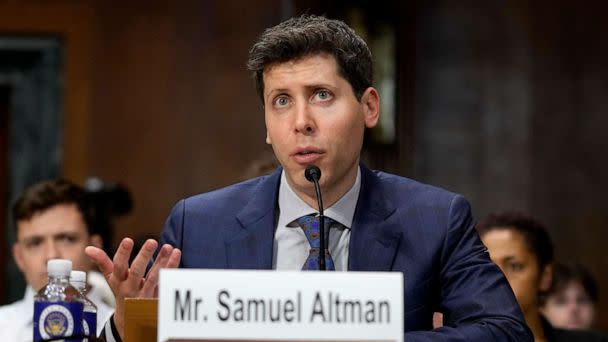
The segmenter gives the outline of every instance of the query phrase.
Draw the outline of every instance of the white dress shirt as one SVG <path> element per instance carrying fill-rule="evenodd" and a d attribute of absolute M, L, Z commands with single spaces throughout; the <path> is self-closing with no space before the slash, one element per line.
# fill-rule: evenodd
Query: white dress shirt
<path fill-rule="evenodd" d="M 289 185 L 284 172 L 281 177 L 278 199 L 279 216 L 274 239 L 273 252 L 273 269 L 282 270 L 301 270 L 309 254 L 310 244 L 302 228 L 297 224 L 296 220 L 304 215 L 319 214 L 316 210 L 303 201 L 293 190 Z M 355 182 L 351 188 L 346 194 L 330 207 L 324 210 L 324 215 L 336 221 L 330 227 L 328 243 L 328 248 L 334 262 L 336 271 L 348 271 L 348 250 L 352 223 L 360 189 L 360 169 L 358 169 Z"/>
<path fill-rule="evenodd" d="M 31 342 L 33 339 L 33 329 L 34 299 L 35 291 L 29 286 L 27 286 L 24 297 L 14 303 L 0 307 L 0 341 L 21 342 Z M 96 305 L 98 310 L 97 315 L 97 331 L 100 332 L 106 322 L 112 314 L 114 310 L 103 302 L 98 291 L 94 287 L 87 293 L 87 297 Z"/>

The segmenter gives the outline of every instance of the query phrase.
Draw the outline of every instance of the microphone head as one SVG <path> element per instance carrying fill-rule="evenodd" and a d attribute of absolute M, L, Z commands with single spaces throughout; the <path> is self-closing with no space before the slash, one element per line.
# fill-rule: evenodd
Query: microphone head
<path fill-rule="evenodd" d="M 305 172 L 305 177 L 308 181 L 313 182 L 316 180 L 317 182 L 320 180 L 321 176 L 321 172 L 319 168 L 314 165 L 310 165 L 306 167 Z"/>

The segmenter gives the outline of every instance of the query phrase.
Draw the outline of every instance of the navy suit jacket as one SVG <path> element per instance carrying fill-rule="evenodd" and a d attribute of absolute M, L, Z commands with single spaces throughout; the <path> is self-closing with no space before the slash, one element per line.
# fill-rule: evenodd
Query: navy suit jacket
<path fill-rule="evenodd" d="M 501 271 L 490 261 L 488 253 L 476 233 L 468 202 L 461 196 L 398 176 L 370 170 L 361 164 L 361 189 L 354 216 L 349 247 L 348 271 L 391 271 L 404 273 L 404 317 L 405 341 L 533 341 L 511 289 Z M 162 235 L 161 243 L 168 243 L 182 250 L 181 267 L 219 269 L 272 269 L 273 242 L 278 214 L 277 202 L 281 168 L 274 173 L 180 201 L 172 210 Z M 444 327 L 431 331 L 433 311 L 444 312 Z"/>

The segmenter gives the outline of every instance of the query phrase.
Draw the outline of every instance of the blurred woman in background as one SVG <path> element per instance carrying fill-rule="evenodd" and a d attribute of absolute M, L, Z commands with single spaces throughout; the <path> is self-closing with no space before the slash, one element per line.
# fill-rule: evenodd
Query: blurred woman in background
<path fill-rule="evenodd" d="M 541 312 L 552 326 L 567 329 L 590 329 L 594 323 L 595 317 L 595 306 L 598 300 L 598 291 L 596 282 L 592 275 L 582 265 L 576 264 L 558 264 L 555 268 L 552 284 L 550 290 L 541 297 Z"/>
<path fill-rule="evenodd" d="M 539 292 L 548 290 L 551 284 L 552 278 L 554 253 L 552 242 L 543 224 L 524 214 L 513 212 L 491 214 L 480 222 L 477 228 L 483 242 L 488 249 L 492 260 L 498 265 L 507 278 L 514 292 L 518 302 L 524 314 L 527 323 L 534 335 L 536 341 L 551 341 L 548 337 L 538 308 L 539 304 Z"/>

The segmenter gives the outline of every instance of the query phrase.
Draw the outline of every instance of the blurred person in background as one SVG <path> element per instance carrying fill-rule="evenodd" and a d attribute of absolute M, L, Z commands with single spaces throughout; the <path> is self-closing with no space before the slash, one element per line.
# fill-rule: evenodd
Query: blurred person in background
<path fill-rule="evenodd" d="M 594 323 L 595 317 L 595 309 L 598 299 L 598 289 L 595 280 L 589 271 L 579 264 L 558 264 L 555 268 L 552 284 L 549 291 L 542 296 L 541 301 L 541 312 L 544 316 L 553 326 L 566 329 L 590 329 Z"/>
<path fill-rule="evenodd" d="M 564 341 L 608 341 L 608 337 L 595 332 L 562 330 L 553 326 L 543 318 L 539 310 L 540 294 L 549 290 L 552 282 L 554 263 L 554 249 L 552 241 L 545 227 L 541 222 L 526 214 L 518 212 L 502 212 L 490 214 L 478 224 L 477 229 L 482 240 L 488 249 L 491 259 L 498 265 L 505 275 L 513 290 L 527 322 L 534 335 L 535 341 L 559 342 Z"/>
<path fill-rule="evenodd" d="M 47 260 L 56 258 L 72 260 L 74 270 L 92 271 L 93 265 L 83 251 L 88 244 L 103 248 L 103 242 L 100 235 L 91 230 L 92 216 L 86 193 L 81 187 L 65 180 L 50 180 L 33 185 L 20 196 L 12 209 L 16 228 L 16 240 L 12 248 L 13 258 L 26 279 L 27 285 L 23 299 L 8 305 L 0 307 L 0 341 L 31 341 L 33 337 L 33 299 L 36 292 L 48 283 L 47 269 Z M 103 302 L 98 286 L 92 286 L 87 295 L 98 307 L 98 332 L 113 312 L 112 308 Z"/>

